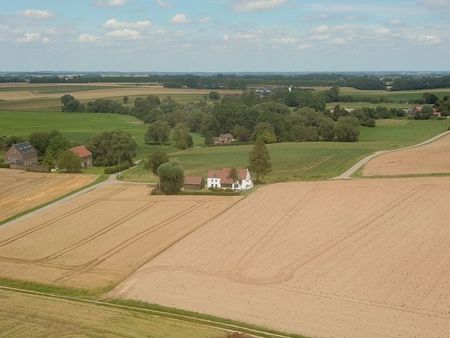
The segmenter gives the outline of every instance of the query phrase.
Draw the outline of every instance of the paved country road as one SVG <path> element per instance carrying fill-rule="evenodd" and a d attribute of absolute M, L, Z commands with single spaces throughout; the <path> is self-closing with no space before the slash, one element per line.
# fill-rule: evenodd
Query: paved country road
<path fill-rule="evenodd" d="M 433 142 L 449 134 L 450 134 L 450 130 L 440 134 L 430 139 L 415 145 L 400 148 L 389 150 L 382 151 L 378 151 L 374 153 L 363 158 L 350 168 L 340 175 L 333 179 L 351 179 L 351 176 L 365 165 L 374 158 L 387 153 L 395 152 L 413 148 L 420 147 Z"/>

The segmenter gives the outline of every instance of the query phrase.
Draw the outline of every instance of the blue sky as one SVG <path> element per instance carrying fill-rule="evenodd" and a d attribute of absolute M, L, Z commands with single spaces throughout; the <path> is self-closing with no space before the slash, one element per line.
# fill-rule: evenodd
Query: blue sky
<path fill-rule="evenodd" d="M 0 2 L 0 71 L 68 70 L 81 71 L 213 71 L 311 71 L 450 70 L 450 0 L 359 0 L 334 1 L 328 0 L 17 0 Z"/>

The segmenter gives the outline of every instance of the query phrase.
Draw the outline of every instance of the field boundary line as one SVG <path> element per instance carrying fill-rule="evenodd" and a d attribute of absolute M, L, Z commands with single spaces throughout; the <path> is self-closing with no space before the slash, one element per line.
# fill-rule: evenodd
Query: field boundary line
<path fill-rule="evenodd" d="M 207 327 L 225 330 L 232 332 L 243 332 L 256 337 L 286 338 L 293 337 L 304 337 L 296 334 L 285 334 L 265 331 L 235 324 L 227 323 L 204 318 L 197 317 L 193 315 L 179 314 L 169 311 L 159 310 L 127 305 L 118 304 L 108 301 L 97 300 L 78 297 L 60 295 L 11 287 L 1 286 L 0 284 L 0 290 L 15 292 L 50 298 L 65 300 L 74 302 L 83 303 L 107 307 L 126 310 L 136 312 L 147 313 L 156 316 L 174 319 L 181 321 L 195 323 Z"/>
<path fill-rule="evenodd" d="M 442 133 L 433 137 L 432 138 L 417 144 L 409 146 L 394 149 L 378 151 L 365 157 L 360 160 L 350 168 L 340 175 L 333 178 L 334 180 L 351 179 L 351 176 L 366 165 L 369 161 L 381 155 L 394 152 L 405 150 L 412 149 L 426 145 L 434 142 L 444 137 L 445 136 L 450 134 L 450 131 L 446 131 Z"/>

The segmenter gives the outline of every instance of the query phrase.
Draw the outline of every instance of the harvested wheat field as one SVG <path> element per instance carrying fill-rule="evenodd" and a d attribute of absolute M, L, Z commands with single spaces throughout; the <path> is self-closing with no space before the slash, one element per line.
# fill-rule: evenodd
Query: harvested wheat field
<path fill-rule="evenodd" d="M 260 189 L 221 215 L 170 248 L 140 269 L 113 292 L 112 296 L 136 299 L 215 315 L 311 336 L 336 337 L 444 337 L 450 332 L 450 209 L 447 204 L 450 193 L 450 178 L 407 179 L 334 181 L 274 184 Z"/>
<path fill-rule="evenodd" d="M 78 100 L 90 100 L 104 98 L 110 98 L 128 96 L 137 96 L 156 95 L 160 96 L 183 95 L 206 95 L 211 91 L 206 89 L 180 89 L 166 88 L 159 86 L 142 86 L 122 84 L 121 86 L 112 84 L 105 86 L 94 84 L 90 84 L 96 89 L 86 90 L 81 90 L 71 89 L 70 86 L 53 86 L 55 92 L 39 92 L 39 86 L 35 87 L 34 85 L 22 86 L 18 90 L 0 91 L 0 100 L 11 101 L 35 99 L 59 99 L 64 93 L 64 87 Z M 217 90 L 221 95 L 228 94 L 241 94 L 242 90 Z M 97 87 L 105 87 L 101 89 L 97 89 Z M 87 84 L 83 87 L 90 87 Z"/>
<path fill-rule="evenodd" d="M 447 135 L 431 143 L 417 147 L 413 147 L 403 150 L 389 152 L 376 157 L 367 163 L 362 171 L 363 176 L 392 176 L 409 175 L 432 174 L 442 174 L 446 173 L 450 174 L 450 134 Z"/>
<path fill-rule="evenodd" d="M 226 337 L 226 332 L 217 329 L 201 326 L 197 324 L 185 322 L 153 315 L 97 305 L 77 302 L 36 295 L 19 293 L 12 291 L 0 290 L 0 337 L 150 337 L 183 337 L 187 338 L 196 337 Z"/>
<path fill-rule="evenodd" d="M 20 170 L 4 169 L 0 169 L 0 222 L 17 214 L 50 201 L 54 199 L 91 183 L 98 177 L 94 175 L 71 174 L 69 175 L 61 174 L 33 173 Z"/>
<path fill-rule="evenodd" d="M 107 184 L 76 197 L 65 203 L 61 203 L 28 218 L 0 227 L 0 277 L 84 288 L 96 288 L 107 287 L 120 281 L 165 249 L 238 201 L 240 197 L 180 196 L 175 197 L 157 196 L 150 196 L 147 185 L 119 184 Z"/>

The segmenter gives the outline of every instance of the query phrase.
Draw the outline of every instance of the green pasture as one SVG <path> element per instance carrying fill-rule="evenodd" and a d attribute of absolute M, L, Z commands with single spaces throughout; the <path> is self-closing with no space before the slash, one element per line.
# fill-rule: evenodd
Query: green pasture
<path fill-rule="evenodd" d="M 273 170 L 266 178 L 266 182 L 326 179 L 338 176 L 361 158 L 371 153 L 379 150 L 396 148 L 416 144 L 447 130 L 450 121 L 442 120 L 414 121 L 416 120 L 378 120 L 376 128 L 369 128 L 361 127 L 361 134 L 360 141 L 355 143 L 323 142 L 281 143 L 268 145 L 271 154 Z M 253 145 L 239 145 L 237 146 L 207 147 L 196 147 L 183 151 L 178 151 L 170 147 L 166 147 L 167 152 L 171 153 L 171 157 L 181 162 L 185 170 L 186 175 L 197 175 L 206 176 L 208 169 L 212 168 L 233 167 L 246 167 L 248 163 L 248 155 Z M 131 181 L 156 182 L 156 178 L 150 174 L 141 165 L 136 168 L 130 170 L 124 174 L 123 179 Z"/>

